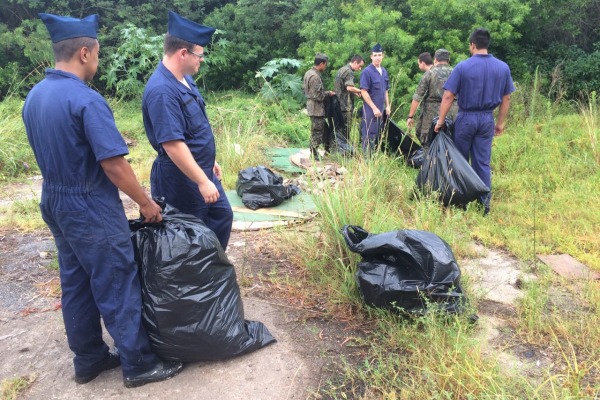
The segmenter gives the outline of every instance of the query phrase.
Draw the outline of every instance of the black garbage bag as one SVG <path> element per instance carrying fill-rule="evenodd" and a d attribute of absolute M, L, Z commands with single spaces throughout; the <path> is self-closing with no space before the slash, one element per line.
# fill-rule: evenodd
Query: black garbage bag
<path fill-rule="evenodd" d="M 167 204 L 164 211 L 162 224 L 142 224 L 140 220 L 130 221 L 133 242 L 141 279 L 143 307 L 142 318 L 154 352 L 164 360 L 191 362 L 206 360 L 219 360 L 251 352 L 276 341 L 262 322 L 244 321 L 244 311 L 234 267 L 228 260 L 215 234 L 199 219 L 191 215 L 181 213 Z"/>
<path fill-rule="evenodd" d="M 422 165 L 425 155 L 425 153 L 423 148 L 419 148 L 411 153 L 411 154 L 407 156 L 407 164 L 412 167 L 416 169 L 420 169 Z"/>
<path fill-rule="evenodd" d="M 401 230 L 377 234 L 371 234 L 360 227 L 347 225 L 342 228 L 343 236 L 350 250 L 362 256 L 356 275 L 360 291 L 366 304 L 375 307 L 390 309 L 410 315 L 423 315 L 432 307 L 437 307 L 449 313 L 458 313 L 464 311 L 467 301 L 460 285 L 460 271 L 452 251 L 446 242 L 433 233 L 416 230 Z"/>
<path fill-rule="evenodd" d="M 416 183 L 420 191 L 425 194 L 435 192 L 439 193 L 440 199 L 445 206 L 451 205 L 464 206 L 469 203 L 488 193 L 490 189 L 486 186 L 458 150 L 451 139 L 444 131 L 440 130 L 433 141 L 426 154 L 420 170 L 416 178 Z"/>
<path fill-rule="evenodd" d="M 340 104 L 337 96 L 327 96 L 324 103 L 325 109 L 325 133 L 324 140 L 326 151 L 332 153 L 338 153 L 344 156 L 352 156 L 354 153 L 354 148 L 350 143 L 347 134 L 346 126 Z"/>
<path fill-rule="evenodd" d="M 283 185 L 283 178 L 264 166 L 259 166 L 255 167 L 250 167 L 240 171 L 238 174 L 238 179 L 236 185 L 237 193 L 242 199 L 243 204 L 250 209 L 255 210 L 259 208 L 276 206 L 295 195 L 301 193 L 301 189 L 294 185 Z"/>
<path fill-rule="evenodd" d="M 422 147 L 417 143 L 407 134 L 393 121 L 391 119 L 387 119 L 387 123 L 385 124 L 387 128 L 385 140 L 383 144 L 384 146 L 384 150 L 390 153 L 394 153 L 406 156 L 408 156 Z"/>
<path fill-rule="evenodd" d="M 437 136 L 438 132 L 435 132 L 435 127 L 438 121 L 439 121 L 439 117 L 434 117 L 430 126 L 429 129 L 426 141 L 426 143 L 422 143 L 422 145 L 428 147 L 432 143 L 436 136 Z M 446 116 L 444 125 L 440 131 L 446 133 L 454 141 L 454 134 L 455 130 L 453 120 Z"/>

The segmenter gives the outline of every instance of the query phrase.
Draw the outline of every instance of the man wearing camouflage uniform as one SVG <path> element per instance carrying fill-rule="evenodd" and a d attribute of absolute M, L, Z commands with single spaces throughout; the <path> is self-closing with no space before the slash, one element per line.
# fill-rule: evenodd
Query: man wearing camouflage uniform
<path fill-rule="evenodd" d="M 355 87 L 354 80 L 354 72 L 361 70 L 364 64 L 364 59 L 359 55 L 355 55 L 351 58 L 350 62 L 338 70 L 335 79 L 334 88 L 340 104 L 345 126 L 345 135 L 348 140 L 349 137 L 354 106 L 354 96 L 360 96 L 361 91 L 360 88 Z"/>
<path fill-rule="evenodd" d="M 449 64 L 449 52 L 444 49 L 440 49 L 435 52 L 434 59 L 434 66 L 428 71 L 426 71 L 420 81 L 412 101 L 407 121 L 408 128 L 415 126 L 415 122 L 414 115 L 420 103 L 421 109 L 420 114 L 416 119 L 416 134 L 424 147 L 429 147 L 428 136 L 432 119 L 438 116 L 441 102 L 444 91 L 443 86 L 450 75 L 453 69 Z M 457 109 L 456 102 L 454 102 L 447 116 L 453 120 L 457 113 Z"/>
<path fill-rule="evenodd" d="M 325 131 L 324 127 L 325 113 L 324 101 L 327 96 L 335 95 L 334 91 L 325 91 L 321 77 L 321 72 L 325 71 L 328 62 L 328 58 L 325 54 L 317 53 L 314 62 L 314 66 L 305 73 L 303 81 L 303 88 L 307 101 L 306 107 L 307 113 L 311 120 L 311 130 L 310 149 L 314 160 L 319 161 L 320 157 L 318 153 L 318 147 L 322 144 L 328 147 L 328 143 L 324 143 L 324 137 Z"/>

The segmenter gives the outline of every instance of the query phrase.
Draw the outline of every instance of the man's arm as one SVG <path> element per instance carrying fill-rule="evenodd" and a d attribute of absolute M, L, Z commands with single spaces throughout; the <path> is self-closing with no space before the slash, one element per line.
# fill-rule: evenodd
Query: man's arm
<path fill-rule="evenodd" d="M 215 203 L 218 199 L 220 195 L 215 185 L 206 175 L 194 159 L 187 145 L 181 140 L 175 140 L 171 141 L 165 142 L 162 145 L 169 157 L 182 172 L 191 180 L 198 185 L 199 191 L 204 200 L 207 204 Z"/>
<path fill-rule="evenodd" d="M 360 95 L 361 93 L 361 89 L 357 88 L 353 85 L 348 85 L 347 84 L 346 89 L 348 92 Z"/>
<path fill-rule="evenodd" d="M 116 156 L 100 161 L 100 164 L 110 181 L 133 200 L 140 207 L 140 212 L 144 217 L 144 222 L 149 223 L 157 223 L 162 221 L 161 211 L 161 207 L 152 200 L 146 193 L 139 183 L 130 165 L 123 156 Z"/>
<path fill-rule="evenodd" d="M 390 104 L 388 90 L 386 90 L 385 93 L 386 115 L 387 113 L 388 119 L 391 115 L 391 106 Z"/>
<path fill-rule="evenodd" d="M 495 125 L 495 135 L 498 136 L 502 134 L 504 130 L 504 124 L 506 116 L 507 116 L 510 105 L 510 99 L 511 95 L 509 94 L 504 96 L 503 97 L 499 109 L 497 121 Z"/>
<path fill-rule="evenodd" d="M 414 116 L 420 103 L 420 102 L 416 100 L 412 100 L 407 120 L 406 122 L 408 127 L 411 128 L 415 125 Z"/>
<path fill-rule="evenodd" d="M 444 126 L 446 116 L 448 113 L 455 99 L 455 94 L 449 91 L 450 90 L 445 90 L 440 107 L 440 111 L 438 121 L 435 126 L 434 131 L 438 133 L 442 126 Z"/>

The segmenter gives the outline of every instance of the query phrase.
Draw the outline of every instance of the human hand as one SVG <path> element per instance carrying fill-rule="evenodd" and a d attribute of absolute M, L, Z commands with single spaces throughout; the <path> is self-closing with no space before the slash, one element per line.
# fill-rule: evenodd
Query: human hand
<path fill-rule="evenodd" d="M 329 96 L 334 96 L 335 94 L 335 92 L 333 91 L 329 91 Z"/>
<path fill-rule="evenodd" d="M 412 128 L 415 124 L 415 122 L 413 118 L 408 118 L 406 122 L 408 127 L 408 128 Z"/>
<path fill-rule="evenodd" d="M 385 110 L 386 112 L 386 114 L 388 117 L 391 116 L 391 106 L 388 105 Z"/>
<path fill-rule="evenodd" d="M 382 116 L 382 112 L 376 107 L 374 107 L 373 110 L 374 115 L 377 119 L 378 118 Z"/>
<path fill-rule="evenodd" d="M 436 133 L 440 131 L 441 129 L 445 124 L 446 123 L 442 120 L 438 120 L 434 128 L 434 130 Z"/>
<path fill-rule="evenodd" d="M 162 220 L 162 208 L 152 199 L 148 198 L 148 202 L 144 205 L 140 205 L 140 213 L 144 218 L 143 223 L 160 223 Z"/>
<path fill-rule="evenodd" d="M 502 123 L 498 123 L 495 125 L 494 136 L 499 136 L 503 134 L 504 130 L 504 124 Z"/>
<path fill-rule="evenodd" d="M 214 166 L 213 171 L 215 175 L 219 181 L 222 179 L 222 170 L 219 164 L 215 161 L 215 162 Z"/>
<path fill-rule="evenodd" d="M 214 203 L 219 199 L 220 195 L 214 183 L 210 180 L 206 180 L 205 182 L 198 185 L 199 191 L 203 198 L 206 204 L 210 204 Z"/>

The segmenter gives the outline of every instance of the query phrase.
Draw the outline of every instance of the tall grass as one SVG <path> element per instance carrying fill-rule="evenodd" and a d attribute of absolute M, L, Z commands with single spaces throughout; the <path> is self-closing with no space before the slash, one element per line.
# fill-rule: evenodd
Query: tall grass
<path fill-rule="evenodd" d="M 534 82 L 533 93 L 537 100 L 519 103 L 525 96 L 520 88 L 513 111 L 528 109 L 529 117 L 510 118 L 507 133 L 495 140 L 493 152 L 493 188 L 492 213 L 486 218 L 472 205 L 466 211 L 441 207 L 434 199 L 412 197 L 415 173 L 398 161 L 379 154 L 370 159 L 357 158 L 344 163 L 349 172 L 344 182 L 336 188 L 326 189 L 321 197 L 315 199 L 321 214 L 318 234 L 307 238 L 303 231 L 291 237 L 287 243 L 296 248 L 308 273 L 309 287 L 319 287 L 318 295 L 329 301 L 331 312 L 339 312 L 341 304 L 352 305 L 356 318 L 378 321 L 365 361 L 360 365 L 345 364 L 344 383 L 330 382 L 321 392 L 334 398 L 536 398 L 584 398 L 600 391 L 599 370 L 600 350 L 591 341 L 600 342 L 599 284 L 591 282 L 572 297 L 580 304 L 569 312 L 556 312 L 562 305 L 553 303 L 552 288 L 561 282 L 541 267 L 534 268 L 540 275 L 539 280 L 525 284 L 525 295 L 511 324 L 515 324 L 517 337 L 525 343 L 559 349 L 555 368 L 540 372 L 543 380 L 529 381 L 500 367 L 465 320 L 458 318 L 452 321 L 433 316 L 414 322 L 401 321 L 386 312 L 374 313 L 361 307 L 354 275 L 358 258 L 347 249 L 339 232 L 344 224 L 360 225 L 372 233 L 411 228 L 434 232 L 447 241 L 458 258 L 471 255 L 470 241 L 476 239 L 488 245 L 502 247 L 533 265 L 537 253 L 567 252 L 596 270 L 600 270 L 599 191 L 600 175 L 593 148 L 589 144 L 594 112 L 555 114 L 557 110 L 568 109 L 552 103 L 539 94 L 539 85 Z M 467 284 L 466 294 L 476 304 L 478 300 Z"/>

